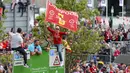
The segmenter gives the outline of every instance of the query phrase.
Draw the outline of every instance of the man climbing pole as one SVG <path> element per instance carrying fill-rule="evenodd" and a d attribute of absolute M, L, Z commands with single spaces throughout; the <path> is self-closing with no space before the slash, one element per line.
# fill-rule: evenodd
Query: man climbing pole
<path fill-rule="evenodd" d="M 67 35 L 69 33 L 65 32 L 60 32 L 60 27 L 58 26 L 56 26 L 55 30 L 51 29 L 47 24 L 47 28 L 51 33 L 53 37 L 54 46 L 57 47 L 57 51 L 59 55 L 60 61 L 60 66 L 63 66 L 64 62 L 63 64 L 62 52 L 61 54 L 62 51 L 62 47 L 63 49 L 62 44 L 62 37 L 63 35 Z"/>
<path fill-rule="evenodd" d="M 9 32 L 9 33 L 11 40 L 11 49 L 14 50 L 18 51 L 19 53 L 23 55 L 24 61 L 24 67 L 29 68 L 29 66 L 27 64 L 27 54 L 23 48 L 22 49 L 23 39 L 21 35 L 22 31 L 21 27 L 20 29 L 19 27 L 17 30 L 17 33 L 15 33 Z"/>

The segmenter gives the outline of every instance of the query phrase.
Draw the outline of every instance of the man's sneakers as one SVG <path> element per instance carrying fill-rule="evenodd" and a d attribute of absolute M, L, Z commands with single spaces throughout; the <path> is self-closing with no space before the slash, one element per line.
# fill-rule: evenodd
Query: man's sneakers
<path fill-rule="evenodd" d="M 24 64 L 25 69 L 26 68 L 28 68 L 30 67 L 26 64 Z"/>
<path fill-rule="evenodd" d="M 60 63 L 60 66 L 63 66 L 64 64 L 64 62 L 62 60 Z"/>

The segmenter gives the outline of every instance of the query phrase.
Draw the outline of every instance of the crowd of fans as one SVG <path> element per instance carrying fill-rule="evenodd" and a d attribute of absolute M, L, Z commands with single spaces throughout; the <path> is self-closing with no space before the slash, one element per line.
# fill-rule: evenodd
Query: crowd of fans
<path fill-rule="evenodd" d="M 12 73 L 12 69 L 13 71 L 12 67 L 13 69 L 13 65 L 9 63 L 8 64 L 4 64 L 0 63 L 0 73 Z"/>
<path fill-rule="evenodd" d="M 107 28 L 107 29 L 102 31 L 102 35 L 104 36 L 104 42 L 105 40 L 104 44 L 106 44 L 105 50 L 103 46 L 103 50 L 102 48 L 100 52 L 99 50 L 99 54 L 106 55 L 110 55 L 111 54 L 115 57 L 119 56 L 121 54 L 126 54 L 130 47 L 129 48 L 130 43 L 129 45 L 130 35 L 130 29 L 129 29 L 126 31 L 123 26 L 119 25 L 119 28 L 117 29 Z M 110 53 L 111 52 L 113 53 Z"/>
<path fill-rule="evenodd" d="M 116 63 L 106 64 L 101 60 L 97 60 L 95 63 L 94 60 L 89 61 L 91 62 L 82 62 L 84 63 L 79 62 L 75 64 L 71 70 L 71 73 L 129 73 L 130 71 L 130 65 L 128 64 L 121 63 L 119 64 Z"/>
<path fill-rule="evenodd" d="M 116 58 L 117 57 L 122 54 L 128 54 L 126 53 L 130 51 L 130 46 L 129 42 L 130 38 L 130 29 L 126 30 L 123 25 L 119 25 L 119 27 L 117 29 L 107 28 L 102 25 L 97 25 L 95 24 L 96 27 L 92 27 L 91 25 L 90 29 L 92 28 L 96 30 L 97 29 L 99 29 L 101 32 L 101 36 L 105 37 L 104 38 L 103 44 L 105 45 L 105 46 L 101 48 L 101 50 L 95 55 L 97 56 L 93 55 L 92 61 L 88 62 L 82 62 L 84 63 L 79 62 L 74 65 L 71 70 L 72 73 L 129 73 L 130 71 L 130 64 L 119 63 L 121 64 L 113 63 L 113 62 Z M 111 61 L 110 59 L 111 57 Z"/>

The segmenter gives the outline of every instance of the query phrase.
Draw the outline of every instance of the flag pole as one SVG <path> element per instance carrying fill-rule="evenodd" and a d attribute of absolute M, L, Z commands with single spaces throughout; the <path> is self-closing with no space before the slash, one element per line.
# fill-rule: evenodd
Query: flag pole
<path fill-rule="evenodd" d="M 106 18 L 108 18 L 108 0 L 106 0 Z"/>
<path fill-rule="evenodd" d="M 49 0 L 46 0 L 46 11 L 47 13 L 48 4 Z M 45 15 L 46 17 L 46 12 Z"/>
<path fill-rule="evenodd" d="M 45 16 L 45 20 L 43 21 L 46 21 L 46 17 L 48 8 L 48 4 L 49 0 L 46 0 L 46 9 Z"/>

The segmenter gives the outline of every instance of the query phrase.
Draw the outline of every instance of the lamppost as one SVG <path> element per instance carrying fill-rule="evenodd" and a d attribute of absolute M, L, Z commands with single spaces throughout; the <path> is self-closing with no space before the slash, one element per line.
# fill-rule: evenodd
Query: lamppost
<path fill-rule="evenodd" d="M 111 15 L 113 19 L 114 10 L 113 5 L 111 9 Z"/>
<path fill-rule="evenodd" d="M 113 19 L 114 9 L 112 5 L 111 12 L 111 16 L 109 21 L 109 25 L 111 29 L 113 25 Z"/>
<path fill-rule="evenodd" d="M 112 29 L 113 23 L 113 19 L 114 9 L 112 5 L 111 12 L 111 16 L 109 24 Z M 110 64 L 112 60 L 112 49 L 111 48 L 113 47 L 110 47 Z M 111 44 L 109 43 L 109 45 L 113 45 Z"/>

